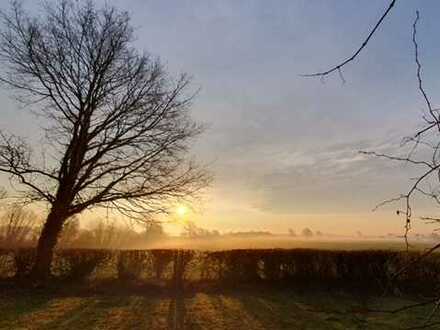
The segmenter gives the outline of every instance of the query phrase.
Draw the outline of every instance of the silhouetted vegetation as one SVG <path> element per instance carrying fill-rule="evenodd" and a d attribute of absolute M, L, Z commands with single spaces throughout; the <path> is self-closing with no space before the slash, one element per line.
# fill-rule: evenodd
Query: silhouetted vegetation
<path fill-rule="evenodd" d="M 133 47 L 134 35 L 128 14 L 109 5 L 99 7 L 92 1 L 59 1 L 43 5 L 40 15 L 31 17 L 16 0 L 11 3 L 10 11 L 0 12 L 0 59 L 3 66 L 0 75 L 1 82 L 15 91 L 20 101 L 27 105 L 32 104 L 33 111 L 46 119 L 42 151 L 50 155 L 51 161 L 46 162 L 45 156 L 39 157 L 32 146 L 19 137 L 4 131 L 0 131 L 0 172 L 7 174 L 23 200 L 28 203 L 44 203 L 49 210 L 43 222 L 38 241 L 33 274 L 35 279 L 44 280 L 50 269 L 54 248 L 63 229 L 76 215 L 95 207 L 104 207 L 120 214 L 148 222 L 155 215 L 166 212 L 173 203 L 193 197 L 209 183 L 209 175 L 186 156 L 192 139 L 201 133 L 202 127 L 191 119 L 189 112 L 194 93 L 189 90 L 190 79 L 185 73 L 173 79 L 159 59 Z"/>
<path fill-rule="evenodd" d="M 312 285 L 320 287 L 339 287 L 353 289 L 383 290 L 429 292 L 436 290 L 440 277 L 440 255 L 435 254 L 419 259 L 422 254 L 418 252 L 406 253 L 395 251 L 376 250 L 360 251 L 346 251 L 302 249 L 237 250 L 219 251 L 167 250 L 115 250 L 66 249 L 56 251 L 52 271 L 54 278 L 78 281 L 106 279 L 118 279 L 122 281 L 144 281 L 162 285 L 180 283 L 192 284 L 203 283 L 218 286 L 225 286 L 255 283 L 262 283 L 274 285 Z M 35 257 L 35 249 L 0 250 L 2 268 L 0 272 L 5 277 L 24 277 L 30 270 Z M 396 272 L 413 263 L 414 267 L 407 268 L 396 277 Z"/>
<path fill-rule="evenodd" d="M 309 238 L 314 236 L 314 235 L 313 231 L 309 228 L 304 228 L 301 233 L 303 237 Z"/>
<path fill-rule="evenodd" d="M 35 213 L 25 209 L 22 205 L 13 204 L 6 208 L 0 215 L 0 247 L 16 247 L 33 246 L 36 242 L 40 229 L 41 223 Z"/>

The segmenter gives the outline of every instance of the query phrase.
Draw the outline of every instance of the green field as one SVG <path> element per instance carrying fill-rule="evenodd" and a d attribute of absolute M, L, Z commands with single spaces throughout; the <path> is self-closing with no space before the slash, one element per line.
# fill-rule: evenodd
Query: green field
<path fill-rule="evenodd" d="M 111 286 L 106 289 L 88 289 L 68 288 L 51 292 L 9 289 L 3 288 L 0 297 L 0 329 L 82 329 L 225 329 L 402 329 L 423 324 L 432 310 L 432 305 L 415 308 L 395 314 L 370 311 L 372 310 L 394 309 L 421 301 L 407 297 L 389 297 L 385 298 L 346 294 L 339 292 L 320 292 L 305 290 L 301 292 L 291 289 L 250 289 L 235 291 L 226 290 L 188 293 L 178 296 L 168 293 L 142 289 L 120 290 Z M 434 318 L 430 322 L 438 322 L 439 318 Z"/>

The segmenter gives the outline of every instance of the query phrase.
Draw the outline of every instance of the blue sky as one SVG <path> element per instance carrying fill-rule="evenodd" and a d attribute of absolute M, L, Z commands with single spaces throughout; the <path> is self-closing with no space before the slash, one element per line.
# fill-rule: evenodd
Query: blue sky
<path fill-rule="evenodd" d="M 199 161 L 211 164 L 215 179 L 195 220 L 202 226 L 224 230 L 266 229 L 280 232 L 307 226 L 327 232 L 354 233 L 357 229 L 367 233 L 400 231 L 403 224 L 391 207 L 372 214 L 370 210 L 377 202 L 403 192 L 412 170 L 406 166 L 360 157 L 358 149 L 395 151 L 403 136 L 410 134 L 419 125 L 424 105 L 417 90 L 411 31 L 416 9 L 420 9 L 419 39 L 426 86 L 435 104 L 440 80 L 438 29 L 439 1 L 399 1 L 379 31 L 356 61 L 344 68 L 345 85 L 336 74 L 328 77 L 323 84 L 319 79 L 302 78 L 298 75 L 324 69 L 352 54 L 388 5 L 389 1 L 299 1 L 184 1 L 106 0 L 110 4 L 130 12 L 137 37 L 136 46 L 161 57 L 172 73 L 187 72 L 193 76 L 193 87 L 201 89 L 193 108 L 193 116 L 210 127 L 197 142 L 192 151 Z M 2 91 L 0 98 L 3 105 L 0 126 L 38 141 L 38 125 Z M 35 2 L 24 1 L 25 6 L 36 12 Z M 6 2 L 1 1 L 0 8 L 6 8 Z M 429 206 L 421 204 L 423 211 Z"/>

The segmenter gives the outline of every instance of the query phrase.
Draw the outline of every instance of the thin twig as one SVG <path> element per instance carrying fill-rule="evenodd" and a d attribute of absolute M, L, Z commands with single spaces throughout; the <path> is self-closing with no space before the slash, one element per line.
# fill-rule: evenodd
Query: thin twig
<path fill-rule="evenodd" d="M 414 46 L 415 60 L 417 67 L 417 72 L 418 88 L 423 97 L 428 109 L 428 110 L 434 121 L 437 125 L 440 131 L 440 126 L 439 117 L 435 113 L 430 100 L 427 94 L 424 89 L 423 84 L 422 75 L 421 70 L 422 72 L 422 66 L 419 60 L 419 47 L 417 41 L 417 24 L 420 18 L 419 12 L 417 9 L 416 13 L 416 17 L 413 24 L 413 28 L 412 41 Z"/>
<path fill-rule="evenodd" d="M 328 75 L 333 72 L 338 71 L 341 78 L 344 83 L 345 79 L 343 78 L 341 68 L 355 59 L 366 46 L 370 40 L 391 10 L 395 4 L 397 0 L 392 0 L 386 10 L 361 45 L 354 53 L 354 54 L 339 64 L 325 71 L 309 74 L 303 74 L 300 76 L 307 77 L 323 77 Z"/>

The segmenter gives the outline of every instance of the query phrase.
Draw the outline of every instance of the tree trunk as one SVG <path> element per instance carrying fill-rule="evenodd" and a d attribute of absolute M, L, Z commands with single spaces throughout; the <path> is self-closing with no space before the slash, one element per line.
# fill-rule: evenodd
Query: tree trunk
<path fill-rule="evenodd" d="M 67 217 L 64 212 L 58 211 L 54 208 L 52 208 L 45 222 L 40 236 L 38 242 L 36 253 L 36 258 L 31 273 L 32 278 L 38 281 L 46 281 L 50 275 L 50 271 L 54 249 L 56 245 L 58 237 L 62 229 L 64 221 Z"/>

